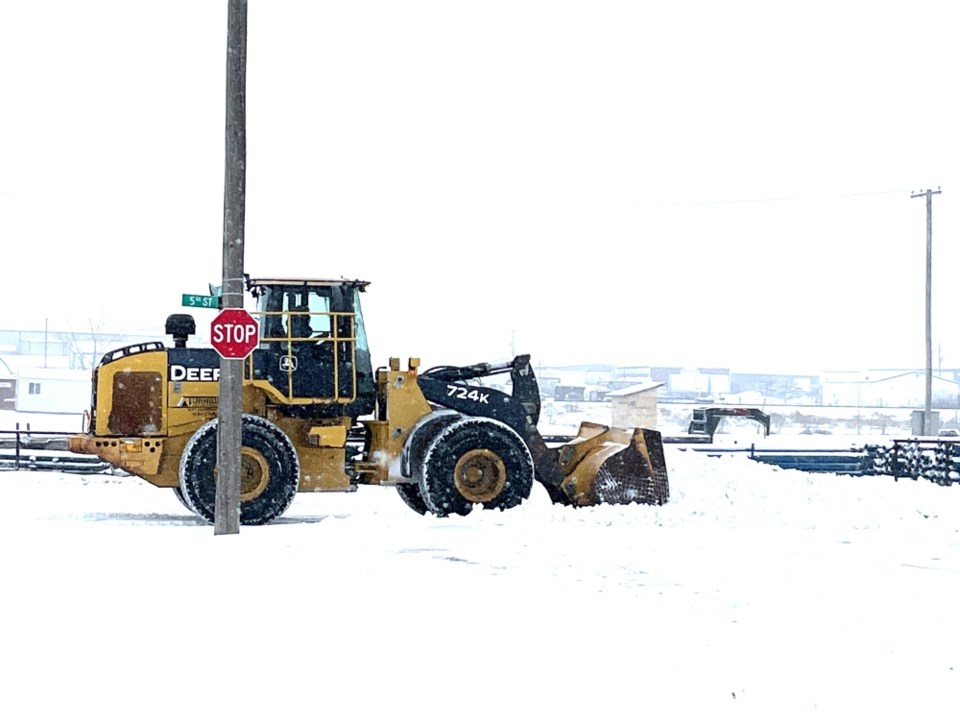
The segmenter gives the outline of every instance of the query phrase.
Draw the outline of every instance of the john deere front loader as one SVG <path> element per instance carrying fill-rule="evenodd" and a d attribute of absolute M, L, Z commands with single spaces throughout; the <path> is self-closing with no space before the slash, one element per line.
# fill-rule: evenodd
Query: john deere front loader
<path fill-rule="evenodd" d="M 444 516 L 469 514 L 475 507 L 506 510 L 528 499 L 535 479 L 543 485 L 554 502 L 576 506 L 615 503 L 664 504 L 669 492 L 660 433 L 651 429 L 621 429 L 583 422 L 576 438 L 549 446 L 538 430 L 540 393 L 528 354 L 503 363 L 437 367 L 420 373 L 418 360 L 412 357 L 403 370 L 397 357 L 373 370 L 360 307 L 360 294 L 369 283 L 356 280 L 248 279 L 260 327 L 260 344 L 243 363 L 241 466 L 241 524 L 264 524 L 282 516 L 298 492 L 355 490 L 359 485 L 395 486 L 402 499 L 416 511 Z M 190 510 L 210 522 L 214 517 L 220 357 L 213 349 L 186 346 L 196 327 L 190 315 L 172 315 L 166 323 L 174 346 L 152 341 L 107 352 L 94 371 L 91 406 L 85 432 L 70 439 L 71 451 L 94 454 L 158 487 L 170 488 Z M 481 379 L 503 373 L 511 375 L 510 393 L 477 384 Z"/>

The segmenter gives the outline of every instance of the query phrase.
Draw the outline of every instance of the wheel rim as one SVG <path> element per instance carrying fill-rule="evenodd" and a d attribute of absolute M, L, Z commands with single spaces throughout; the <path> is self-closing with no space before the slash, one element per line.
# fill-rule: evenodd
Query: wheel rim
<path fill-rule="evenodd" d="M 249 501 L 259 496 L 269 484 L 270 478 L 269 464 L 261 453 L 248 447 L 242 447 L 241 452 L 240 481 L 240 498 L 241 502 Z"/>
<path fill-rule="evenodd" d="M 500 494 L 506 484 L 506 467 L 500 456 L 490 450 L 482 449 L 476 449 L 464 453 L 456 464 L 454 471 L 454 483 L 459 493 L 468 501 L 476 503 L 490 502 Z"/>

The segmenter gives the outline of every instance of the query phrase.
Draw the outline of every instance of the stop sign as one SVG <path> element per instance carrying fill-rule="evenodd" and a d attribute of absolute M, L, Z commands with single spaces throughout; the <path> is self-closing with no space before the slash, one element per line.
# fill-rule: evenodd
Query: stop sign
<path fill-rule="evenodd" d="M 241 308 L 226 308 L 221 311 L 211 323 L 211 342 L 214 348 L 224 359 L 242 359 L 247 357 L 257 345 L 259 341 L 259 322 L 245 310 Z"/>

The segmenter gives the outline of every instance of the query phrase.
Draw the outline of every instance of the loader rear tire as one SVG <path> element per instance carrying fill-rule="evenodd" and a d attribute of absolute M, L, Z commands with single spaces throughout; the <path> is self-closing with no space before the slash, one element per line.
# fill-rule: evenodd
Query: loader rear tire
<path fill-rule="evenodd" d="M 280 428 L 265 418 L 243 414 L 241 427 L 240 508 L 240 523 L 244 525 L 260 525 L 270 523 L 285 512 L 296 495 L 300 473 L 298 457 L 292 442 Z M 218 419 L 214 419 L 199 428 L 186 444 L 180 462 L 180 489 L 188 505 L 201 517 L 213 523 L 215 512 Z"/>
<path fill-rule="evenodd" d="M 180 487 L 174 487 L 173 490 L 176 497 L 181 504 L 188 510 L 192 513 L 196 513 L 195 509 L 190 505 L 183 493 Z"/>
<path fill-rule="evenodd" d="M 437 516 L 468 515 L 476 504 L 481 504 L 486 509 L 507 509 L 517 506 L 529 497 L 534 479 L 533 461 L 527 446 L 516 432 L 502 422 L 487 418 L 465 417 L 449 425 L 439 432 L 427 449 L 422 464 L 414 469 L 421 495 L 428 509 Z"/>

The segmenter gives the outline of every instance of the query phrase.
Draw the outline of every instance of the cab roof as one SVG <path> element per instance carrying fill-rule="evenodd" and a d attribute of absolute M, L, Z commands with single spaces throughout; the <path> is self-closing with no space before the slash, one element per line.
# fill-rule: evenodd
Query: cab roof
<path fill-rule="evenodd" d="M 248 289 L 259 286 L 323 286 L 354 287 L 358 288 L 362 291 L 370 284 L 369 281 L 343 278 L 337 279 L 318 279 L 296 278 L 258 278 L 256 279 L 248 278 L 246 282 Z"/>

